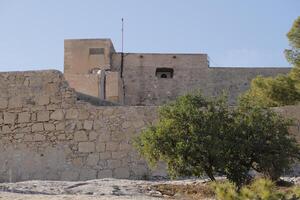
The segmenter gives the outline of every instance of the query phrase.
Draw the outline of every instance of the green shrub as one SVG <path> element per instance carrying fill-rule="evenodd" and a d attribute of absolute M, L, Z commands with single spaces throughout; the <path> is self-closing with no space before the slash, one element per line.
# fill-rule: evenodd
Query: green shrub
<path fill-rule="evenodd" d="M 195 94 L 190 94 L 180 97 L 174 102 L 168 104 L 162 107 L 159 112 L 159 121 L 157 125 L 149 127 L 140 134 L 135 141 L 135 145 L 142 156 L 144 156 L 153 167 L 160 159 L 167 163 L 169 173 L 172 177 L 183 176 L 194 176 L 199 177 L 206 174 L 211 180 L 215 180 L 214 176 L 216 173 L 225 175 L 239 187 L 249 182 L 252 178 L 249 174 L 249 170 L 254 169 L 262 173 L 267 177 L 275 180 L 298 159 L 299 152 L 299 148 L 295 140 L 288 133 L 289 122 L 271 110 L 258 107 L 254 107 L 233 109 L 228 107 L 224 96 L 217 98 L 211 99 L 203 97 L 199 92 Z"/>
<path fill-rule="evenodd" d="M 217 183 L 212 184 L 213 189 L 217 200 L 295 200 L 300 198 L 300 188 L 295 186 L 295 187 L 283 190 L 278 189 L 273 182 L 267 179 L 258 179 L 254 181 L 249 185 L 245 186 L 238 190 L 236 186 L 228 181 Z"/>

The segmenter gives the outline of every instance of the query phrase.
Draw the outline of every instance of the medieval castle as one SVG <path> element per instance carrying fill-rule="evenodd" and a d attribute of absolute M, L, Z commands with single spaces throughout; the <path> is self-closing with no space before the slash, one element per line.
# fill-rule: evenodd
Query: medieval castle
<path fill-rule="evenodd" d="M 157 122 L 157 106 L 174 99 L 179 95 L 199 88 L 207 95 L 216 95 L 224 89 L 228 91 L 230 103 L 234 104 L 237 96 L 248 88 L 251 79 L 258 75 L 271 76 L 281 73 L 286 73 L 289 68 L 237 68 L 209 67 L 207 54 L 161 54 L 119 53 L 115 52 L 112 42 L 108 39 L 87 39 L 82 40 L 65 40 L 65 59 L 64 74 L 56 70 L 16 72 L 0 72 L 0 181 L 17 181 L 37 179 L 42 180 L 84 180 L 109 177 L 138 179 L 143 177 L 160 176 L 166 176 L 164 164 L 155 169 L 150 169 L 144 159 L 140 157 L 132 145 L 132 138 L 139 134 L 142 129 Z M 284 115 L 298 119 L 298 123 L 291 127 L 291 132 L 299 135 L 300 113 L 300 106 L 287 106 L 276 110 Z"/>
<path fill-rule="evenodd" d="M 160 105 L 168 101 L 173 100 L 178 96 L 196 89 L 200 89 L 205 95 L 216 95 L 224 90 L 228 92 L 230 103 L 234 103 L 239 94 L 248 89 L 251 79 L 258 75 L 269 76 L 273 76 L 279 73 L 285 73 L 289 71 L 289 68 L 242 68 L 220 67 L 210 67 L 207 54 L 163 54 L 149 53 L 145 54 L 141 53 L 120 53 L 116 52 L 110 39 L 84 39 L 80 40 L 65 40 L 64 71 L 64 75 L 70 86 L 79 92 L 122 105 Z"/>

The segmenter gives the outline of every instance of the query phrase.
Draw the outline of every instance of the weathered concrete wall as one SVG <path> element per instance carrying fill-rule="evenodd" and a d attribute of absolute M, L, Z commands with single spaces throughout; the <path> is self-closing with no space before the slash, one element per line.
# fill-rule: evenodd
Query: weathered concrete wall
<path fill-rule="evenodd" d="M 155 172 L 150 171 L 145 162 L 141 160 L 131 145 L 132 139 L 145 125 L 153 123 L 156 118 L 156 107 L 130 107 L 110 106 L 104 107 L 94 106 L 86 102 L 77 100 L 74 90 L 70 88 L 59 71 L 39 71 L 35 72 L 0 73 L 0 181 L 18 181 L 32 179 L 67 180 L 82 180 L 107 177 L 126 178 L 139 178 L 150 175 L 158 175 L 164 172 L 159 170 Z"/>

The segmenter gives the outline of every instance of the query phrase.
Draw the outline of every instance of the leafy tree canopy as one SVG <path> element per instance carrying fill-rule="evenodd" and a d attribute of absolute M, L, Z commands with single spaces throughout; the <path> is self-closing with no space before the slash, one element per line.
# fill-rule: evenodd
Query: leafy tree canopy
<path fill-rule="evenodd" d="M 252 80 L 251 85 L 249 90 L 242 95 L 239 100 L 241 105 L 247 106 L 248 105 L 257 105 L 269 107 L 288 105 L 297 104 L 300 100 L 300 16 L 295 21 L 291 29 L 287 35 L 291 48 L 284 51 L 287 59 L 293 66 L 290 72 L 286 75 L 279 75 L 273 78 L 271 77 L 265 77 L 259 76 Z"/>

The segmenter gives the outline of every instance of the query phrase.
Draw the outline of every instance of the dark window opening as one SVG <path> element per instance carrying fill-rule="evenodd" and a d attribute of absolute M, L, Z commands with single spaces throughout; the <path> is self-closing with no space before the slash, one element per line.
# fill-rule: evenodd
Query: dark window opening
<path fill-rule="evenodd" d="M 95 55 L 104 54 L 104 48 L 90 48 L 89 51 L 90 56 L 91 55 Z"/>
<path fill-rule="evenodd" d="M 161 78 L 173 78 L 173 74 L 174 70 L 171 68 L 157 68 L 156 71 L 156 77 Z"/>
<path fill-rule="evenodd" d="M 159 77 L 163 78 L 167 78 L 167 74 L 161 74 L 161 76 Z"/>

